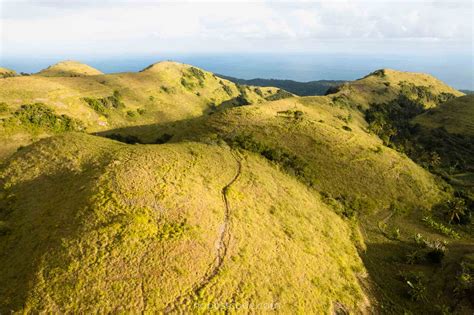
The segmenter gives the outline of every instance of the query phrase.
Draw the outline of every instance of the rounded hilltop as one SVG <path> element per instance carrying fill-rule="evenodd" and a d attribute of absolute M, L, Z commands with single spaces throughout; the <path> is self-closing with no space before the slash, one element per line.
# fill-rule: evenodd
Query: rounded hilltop
<path fill-rule="evenodd" d="M 159 72 L 164 70 L 175 69 L 180 69 L 189 68 L 193 66 L 182 63 L 174 61 L 168 60 L 164 61 L 159 61 L 148 66 L 140 71 L 141 72 Z"/>
<path fill-rule="evenodd" d="M 100 75 L 104 73 L 86 64 L 76 61 L 68 60 L 66 61 L 62 61 L 50 66 L 47 68 L 40 71 L 37 75 L 56 77 L 68 77 L 85 76 Z"/>

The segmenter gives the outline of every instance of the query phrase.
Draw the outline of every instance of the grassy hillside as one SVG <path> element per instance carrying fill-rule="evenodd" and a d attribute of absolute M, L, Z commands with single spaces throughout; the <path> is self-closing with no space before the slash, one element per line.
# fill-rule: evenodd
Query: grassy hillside
<path fill-rule="evenodd" d="M 276 89 L 239 86 L 191 66 L 162 61 L 136 73 L 60 78 L 36 76 L 4 79 L 8 92 L 0 92 L 7 100 L 3 118 L 6 143 L 19 142 L 20 135 L 58 135 L 19 150 L 5 162 L 1 170 L 2 190 L 0 209 L 0 267 L 7 272 L 0 274 L 3 310 L 74 312 L 110 311 L 197 313 L 253 305 L 255 313 L 274 308 L 281 312 L 328 313 L 444 314 L 448 313 L 471 314 L 474 303 L 474 226 L 471 221 L 474 199 L 437 169 L 438 161 L 417 132 L 413 118 L 451 106 L 449 111 L 465 108 L 449 105 L 462 99 L 459 92 L 428 75 L 381 69 L 359 80 L 343 85 L 326 96 L 296 97 Z M 63 113 L 50 102 L 26 106 L 13 100 L 23 97 L 35 101 L 49 84 L 50 89 L 44 98 L 70 97 Z M 470 149 L 447 137 L 459 158 L 465 161 Z M 67 131 L 90 131 L 119 141 Z M 128 117 L 129 108 L 146 109 L 138 116 Z M 95 127 L 90 117 L 99 117 L 104 124 Z M 428 155 L 427 164 L 412 153 Z M 459 173 L 461 169 L 449 160 L 447 165 Z M 25 88 L 33 83 L 44 89 Z M 85 111 L 80 116 L 72 104 Z M 62 90 L 54 92 L 60 81 Z"/>
<path fill-rule="evenodd" d="M 256 86 L 272 86 L 280 88 L 300 96 L 306 96 L 325 95 L 330 88 L 334 88 L 346 82 L 341 80 L 323 80 L 304 82 L 300 82 L 291 80 L 269 79 L 265 79 L 259 78 L 246 80 L 223 75 L 219 74 L 219 76 L 235 83 Z"/>
<path fill-rule="evenodd" d="M 179 142 L 184 140 L 203 141 L 215 141 L 224 140 L 254 151 L 275 150 L 274 157 L 268 152 L 269 157 L 278 161 L 281 155 L 287 153 L 296 158 L 287 162 L 282 156 L 282 164 L 287 163 L 290 170 L 311 186 L 334 197 L 371 203 L 369 212 L 388 206 L 397 199 L 403 199 L 405 203 L 420 204 L 431 203 L 436 197 L 438 189 L 430 174 L 415 165 L 411 160 L 384 146 L 380 139 L 366 131 L 361 115 L 349 108 L 340 108 L 325 97 L 306 97 L 289 99 L 252 106 L 235 108 L 206 117 L 162 125 L 141 126 L 108 131 L 103 134 L 109 135 L 114 134 L 130 135 L 137 138 L 144 143 L 153 143 L 165 134 L 171 135 L 171 142 Z M 295 118 L 295 112 L 301 112 L 301 118 Z"/>
<path fill-rule="evenodd" d="M 441 81 L 430 75 L 422 73 L 405 72 L 388 69 L 382 69 L 374 72 L 361 79 L 347 83 L 333 90 L 332 98 L 339 103 L 354 106 L 359 106 L 364 109 L 369 108 L 371 104 L 387 103 L 397 99 L 402 94 L 410 99 L 415 101 L 419 100 L 425 108 L 435 107 L 439 102 L 443 102 L 451 94 L 454 96 L 460 96 L 464 94 L 450 87 Z"/>
<path fill-rule="evenodd" d="M 472 224 L 460 225 L 448 220 L 448 215 L 457 203 L 471 202 L 469 198 L 461 199 L 446 182 L 415 163 L 396 147 L 391 148 L 371 130 L 371 126 L 366 120 L 367 110 L 362 106 L 352 106 L 329 95 L 325 97 L 290 98 L 277 101 L 231 109 L 208 116 L 166 124 L 131 127 L 104 132 L 106 136 L 132 136 L 135 140 L 143 143 L 197 141 L 212 144 L 227 143 L 233 147 L 260 155 L 320 194 L 326 204 L 342 217 L 360 223 L 367 248 L 361 255 L 370 276 L 371 295 L 378 311 L 384 309 L 386 313 L 397 314 L 409 310 L 416 313 L 435 312 L 445 309 L 468 314 L 472 307 L 467 297 L 473 288 L 458 278 L 460 274 L 471 277 L 473 270 L 466 267 L 472 260 L 468 254 L 474 249 L 472 237 Z M 392 98 L 381 99 L 382 106 L 400 106 L 397 102 L 402 96 L 411 99 L 406 104 L 407 108 L 426 108 L 437 105 L 441 102 L 437 97 L 448 91 L 459 94 L 448 87 L 440 84 L 434 88 L 432 84 L 423 89 L 413 83 L 414 89 L 428 92 L 418 97 L 405 90 L 394 88 Z M 409 80 L 409 74 L 402 73 L 402 80 Z M 373 102 L 368 110 L 379 110 Z M 412 74 L 415 83 L 420 79 L 418 74 Z M 463 210 L 467 218 L 473 210 Z M 434 299 L 438 300 L 437 304 L 425 303 Z M 360 82 L 355 82 L 357 88 L 363 90 Z M 434 79 L 427 77 L 428 83 L 435 83 Z M 442 258 L 431 258 L 439 252 Z M 440 269 L 441 260 L 445 269 Z M 465 286 L 472 289 L 458 289 Z M 351 89 L 350 84 L 343 89 Z M 359 98 L 353 93 L 353 99 Z M 428 100 L 433 104 L 424 104 Z"/>
<path fill-rule="evenodd" d="M 90 68 L 88 66 L 69 62 L 64 62 L 51 67 L 37 75 L 0 79 L 0 101 L 3 105 L 0 114 L 2 120 L 0 142 L 2 146 L 0 157 L 10 154 L 13 148 L 30 143 L 38 138 L 56 133 L 46 126 L 33 126 L 19 122 L 15 117 L 23 114 L 22 105 L 40 103 L 52 110 L 55 116 L 65 115 L 69 118 L 80 121 L 88 132 L 94 132 L 112 128 L 150 123 L 162 123 L 195 117 L 212 112 L 220 108 L 245 105 L 252 103 L 264 102 L 267 98 L 288 96 L 275 88 L 260 88 L 237 85 L 207 72 L 191 66 L 172 62 L 159 62 L 138 73 L 124 73 L 103 75 L 71 76 L 58 76 L 58 72 L 79 71 Z M 38 119 L 31 117 L 33 122 Z M 12 142 L 13 137 L 17 140 Z"/>
<path fill-rule="evenodd" d="M 326 313 L 341 309 L 358 312 L 369 306 L 357 278 L 364 276 L 365 271 L 352 240 L 353 229 L 322 202 L 319 196 L 290 176 L 281 173 L 264 159 L 245 152 L 232 151 L 228 147 L 191 143 L 160 145 L 126 145 L 110 140 L 82 134 L 67 134 L 41 141 L 16 153 L 2 169 L 2 200 L 0 248 L 1 283 L 0 292 L 2 312 L 12 310 L 59 312 L 133 311 L 208 312 L 210 308 L 222 308 L 227 304 L 245 307 L 252 303 L 262 311 L 276 308 L 283 312 L 302 311 L 314 313 Z"/>
<path fill-rule="evenodd" d="M 450 133 L 474 137 L 474 120 L 472 119 L 474 116 L 474 95 L 468 95 L 459 97 L 447 102 L 436 108 L 430 110 L 418 116 L 414 119 L 414 123 L 418 123 L 423 126 L 431 129 L 443 127 Z"/>
<path fill-rule="evenodd" d="M 104 73 L 92 67 L 82 63 L 75 61 L 62 61 L 47 68 L 40 71 L 38 75 L 53 77 L 73 77 L 80 76 L 99 75 Z"/>

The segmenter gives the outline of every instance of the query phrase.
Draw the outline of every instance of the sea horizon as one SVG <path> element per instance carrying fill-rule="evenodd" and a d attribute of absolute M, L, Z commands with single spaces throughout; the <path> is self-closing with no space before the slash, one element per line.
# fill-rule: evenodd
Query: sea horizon
<path fill-rule="evenodd" d="M 75 60 L 90 65 L 105 73 L 132 72 L 139 71 L 151 64 L 161 61 L 168 60 L 189 64 L 217 74 L 244 79 L 260 78 L 265 79 L 283 79 L 304 82 L 322 80 L 354 80 L 360 78 L 377 69 L 389 68 L 401 71 L 429 73 L 434 76 L 457 89 L 474 89 L 474 68 L 470 54 L 436 54 L 431 55 L 423 54 L 378 54 L 370 55 L 359 53 L 350 54 L 338 53 L 290 53 L 286 54 L 266 53 L 195 53 L 191 54 L 179 53 L 159 53 L 155 54 L 128 56 L 69 56 L 28 58 L 24 57 L 5 57 L 1 58 L 0 66 L 9 68 L 18 72 L 35 73 L 53 64 L 63 60 Z"/>

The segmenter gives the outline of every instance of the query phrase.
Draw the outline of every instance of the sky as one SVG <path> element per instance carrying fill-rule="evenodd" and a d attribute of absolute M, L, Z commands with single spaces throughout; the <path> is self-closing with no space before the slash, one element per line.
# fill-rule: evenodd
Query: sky
<path fill-rule="evenodd" d="M 217 73 L 245 78 L 260 77 L 301 80 L 334 79 L 355 79 L 379 68 L 391 67 L 399 70 L 427 72 L 456 87 L 474 89 L 473 0 L 446 0 L 442 1 L 414 0 L 294 0 L 290 1 L 248 0 L 171 1 L 155 0 L 0 0 L 0 65 L 24 72 L 35 72 L 61 60 L 71 59 L 85 62 L 105 72 L 136 71 L 156 61 L 168 59 L 189 63 Z"/>
<path fill-rule="evenodd" d="M 437 1 L 416 0 L 382 1 L 377 0 L 369 1 L 307 1 L 303 0 L 283 1 L 203 1 L 61 0 L 28 0 L 0 0 L 1 55 L 5 57 L 16 56 L 43 56 L 60 55 L 75 56 L 135 54 L 152 54 L 158 52 L 183 52 L 192 53 L 243 52 L 252 53 L 273 52 L 284 53 L 303 52 L 338 53 L 343 52 L 366 53 L 423 53 L 431 51 L 442 53 L 473 53 L 473 6 L 471 0 Z"/>

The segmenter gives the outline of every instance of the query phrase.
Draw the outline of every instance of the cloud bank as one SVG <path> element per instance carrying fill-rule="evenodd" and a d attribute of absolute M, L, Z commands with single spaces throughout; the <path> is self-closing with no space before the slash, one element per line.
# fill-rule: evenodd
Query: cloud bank
<path fill-rule="evenodd" d="M 0 0 L 1 54 L 5 56 L 34 54 L 41 55 L 57 54 L 96 55 L 168 52 L 329 52 L 411 52 L 435 50 L 441 52 L 472 52 L 473 38 L 473 9 L 471 1 L 343 1 L 205 1 L 66 1 L 42 1 Z"/>

